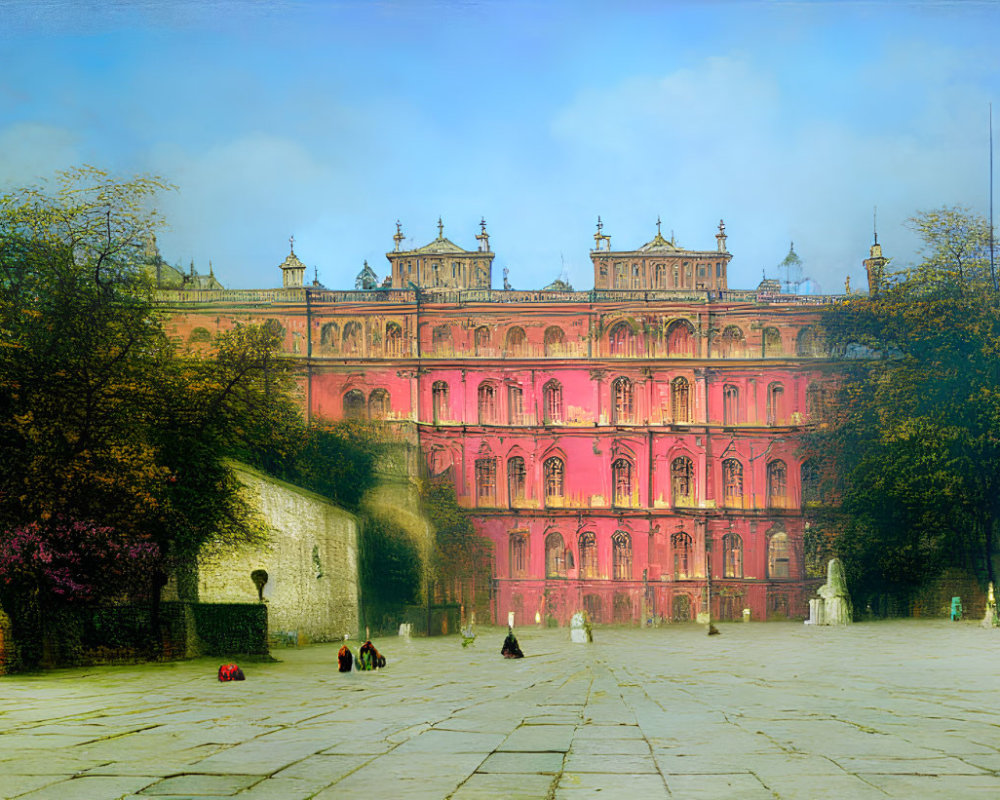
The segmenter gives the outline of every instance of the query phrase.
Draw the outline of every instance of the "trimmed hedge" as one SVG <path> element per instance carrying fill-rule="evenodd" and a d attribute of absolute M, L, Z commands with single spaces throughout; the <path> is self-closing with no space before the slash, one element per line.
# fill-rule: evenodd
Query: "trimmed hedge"
<path fill-rule="evenodd" d="M 193 613 L 195 632 L 201 643 L 201 652 L 206 655 L 268 655 L 268 636 L 267 607 L 263 604 L 241 604 L 229 603 L 207 604 L 197 603 L 190 606 Z"/>
<path fill-rule="evenodd" d="M 47 610 L 42 641 L 17 642 L 18 631 L 15 619 L 0 637 L 3 652 L 0 661 L 0 673 L 27 669 L 102 664 L 127 663 L 148 660 L 176 660 L 204 655 L 253 657 L 263 660 L 269 659 L 267 609 L 265 604 L 204 604 L 184 602 L 165 602 L 160 605 L 158 620 L 152 618 L 153 608 L 149 603 L 98 607 L 62 606 Z M 26 628 L 21 636 L 32 636 Z"/>

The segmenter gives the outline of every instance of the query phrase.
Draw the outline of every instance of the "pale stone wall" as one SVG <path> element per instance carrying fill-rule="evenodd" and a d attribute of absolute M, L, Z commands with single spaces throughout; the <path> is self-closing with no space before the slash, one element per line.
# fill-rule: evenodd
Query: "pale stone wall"
<path fill-rule="evenodd" d="M 358 523 L 354 516 L 318 495 L 267 476 L 243 465 L 234 468 L 241 481 L 258 500 L 260 510 L 269 530 L 268 542 L 262 546 L 226 548 L 222 551 L 206 548 L 199 558 L 199 601 L 204 602 L 258 602 L 257 590 L 250 576 L 255 569 L 265 569 L 270 576 L 262 594 L 268 606 L 269 629 L 272 636 L 293 635 L 313 641 L 330 641 L 358 634 Z"/>

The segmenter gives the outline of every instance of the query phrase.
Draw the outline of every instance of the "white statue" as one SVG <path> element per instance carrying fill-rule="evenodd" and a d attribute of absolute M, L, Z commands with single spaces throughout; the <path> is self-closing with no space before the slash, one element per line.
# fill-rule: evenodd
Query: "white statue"
<path fill-rule="evenodd" d="M 846 580 L 842 563 L 839 559 L 835 558 L 828 563 L 828 575 L 827 582 L 817 590 L 820 597 L 809 600 L 810 617 L 805 624 L 822 625 L 846 625 L 852 623 L 852 613 L 850 597 L 847 591 Z"/>
<path fill-rule="evenodd" d="M 985 615 L 981 624 L 982 627 L 989 628 L 1000 626 L 1000 619 L 998 619 L 997 606 L 995 595 L 994 584 L 990 581 L 988 589 Z"/>
<path fill-rule="evenodd" d="M 592 635 L 592 631 L 588 616 L 585 611 L 578 611 L 571 617 L 570 628 L 570 638 L 572 643 L 588 643 L 593 641 Z"/>

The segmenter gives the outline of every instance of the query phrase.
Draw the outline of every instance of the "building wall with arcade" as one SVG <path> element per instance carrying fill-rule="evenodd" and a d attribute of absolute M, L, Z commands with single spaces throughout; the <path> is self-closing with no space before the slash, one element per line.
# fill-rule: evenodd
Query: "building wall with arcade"
<path fill-rule="evenodd" d="M 284 354 L 299 365 L 304 409 L 311 418 L 334 420 L 351 417 L 407 421 L 415 428 L 427 474 L 451 476 L 460 502 L 474 513 L 477 528 L 495 544 L 493 612 L 500 621 L 512 610 L 519 624 L 550 617 L 561 624 L 582 607 L 597 621 L 691 620 L 710 603 L 714 618 L 738 618 L 746 607 L 758 619 L 804 615 L 809 588 L 804 569 L 803 543 L 808 507 L 819 500 L 816 469 L 800 453 L 801 435 L 819 420 L 836 368 L 820 349 L 816 326 L 821 300 L 725 290 L 618 289 L 517 291 L 468 288 L 336 290 L 294 286 L 276 290 L 162 291 L 171 336 L 200 348 L 216 333 L 239 323 L 273 320 L 281 326 Z"/>

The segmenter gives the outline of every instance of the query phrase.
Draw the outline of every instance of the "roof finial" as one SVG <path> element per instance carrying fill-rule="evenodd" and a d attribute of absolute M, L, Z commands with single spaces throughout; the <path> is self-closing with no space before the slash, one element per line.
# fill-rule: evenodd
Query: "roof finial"
<path fill-rule="evenodd" d="M 610 251 L 610 236 L 602 234 L 603 224 L 600 216 L 597 217 L 597 231 L 594 236 L 595 242 L 595 250 L 600 250 L 603 242 L 606 250 Z"/>
<path fill-rule="evenodd" d="M 209 275 L 210 277 L 214 277 L 214 272 L 213 265 L 211 259 L 209 261 Z"/>
<path fill-rule="evenodd" d="M 878 244 L 877 231 L 877 204 L 873 208 L 873 224 L 874 244 L 876 245 Z"/>
<path fill-rule="evenodd" d="M 393 238 L 395 244 L 394 249 L 397 253 L 400 249 L 400 246 L 405 237 L 402 233 L 401 228 L 401 223 L 397 218 L 396 225 L 396 232 Z"/>
<path fill-rule="evenodd" d="M 291 254 L 294 254 L 294 234 L 289 237 L 290 250 Z"/>
<path fill-rule="evenodd" d="M 659 215 L 658 215 L 656 223 L 657 231 L 657 237 L 661 237 L 661 220 Z"/>
<path fill-rule="evenodd" d="M 480 224 L 482 232 L 475 237 L 480 243 L 479 248 L 480 252 L 489 252 L 489 235 L 486 231 L 486 225 L 485 218 L 482 216 Z"/>
<path fill-rule="evenodd" d="M 438 224 L 439 234 L 438 238 L 440 239 L 443 238 L 443 225 L 442 218 L 439 216 Z"/>

